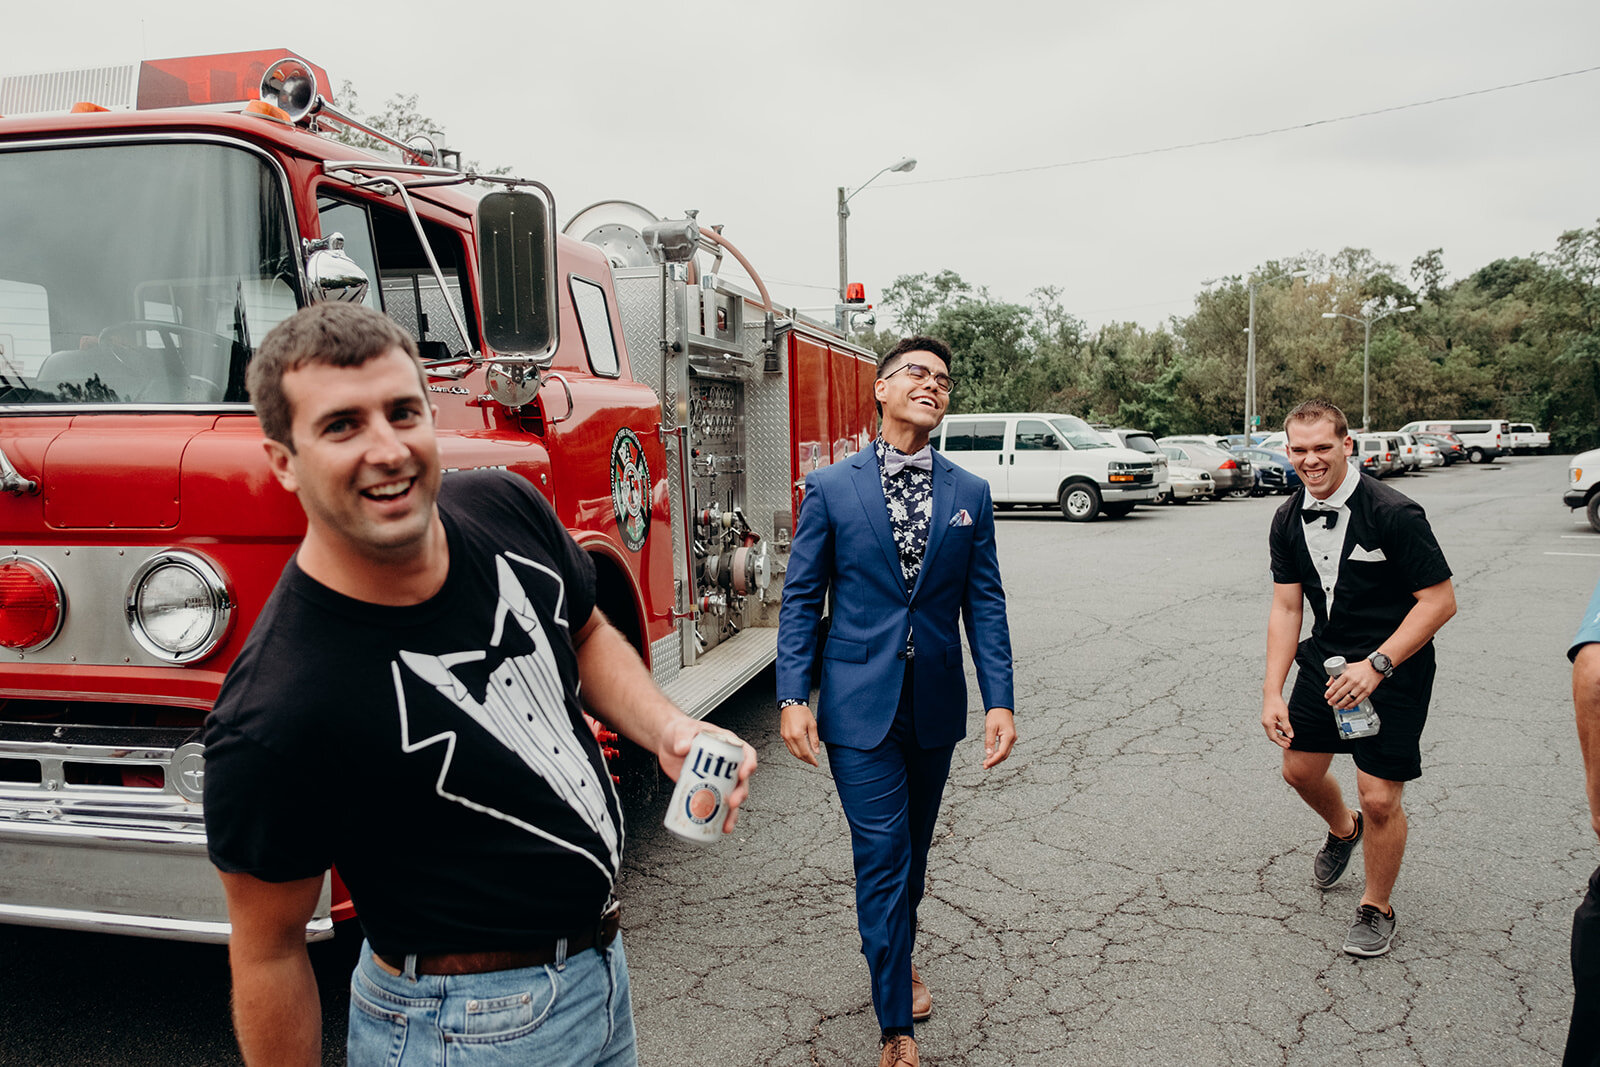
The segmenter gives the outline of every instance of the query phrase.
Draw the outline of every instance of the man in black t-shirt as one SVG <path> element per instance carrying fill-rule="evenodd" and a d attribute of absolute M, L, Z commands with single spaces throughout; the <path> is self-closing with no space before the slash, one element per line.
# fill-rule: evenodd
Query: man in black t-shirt
<path fill-rule="evenodd" d="M 497 470 L 441 475 L 432 406 L 412 338 L 380 314 L 354 305 L 321 305 L 297 314 L 267 335 L 248 372 L 275 479 L 303 503 L 308 530 L 229 673 L 207 727 L 206 818 L 209 850 L 228 894 L 236 1029 L 249 1064 L 320 1063 L 320 1014 L 303 938 L 329 866 L 337 866 L 367 936 L 352 982 L 348 1062 L 443 1062 L 445 1049 L 471 1049 L 476 1062 L 624 1066 L 636 1062 L 627 973 L 612 895 L 623 843 L 620 805 L 578 699 L 660 759 L 675 778 L 699 724 L 671 706 L 631 647 L 595 608 L 595 570 L 544 499 L 524 480 Z M 724 830 L 731 830 L 755 757 L 748 746 Z"/>
<path fill-rule="evenodd" d="M 1427 715 L 1435 668 L 1432 637 L 1456 610 L 1450 570 L 1419 505 L 1349 465 L 1352 444 L 1343 412 L 1326 401 L 1307 401 L 1291 411 L 1285 421 L 1288 453 L 1304 485 L 1275 514 L 1269 540 L 1274 591 L 1268 627 L 1262 722 L 1269 739 L 1283 749 L 1282 776 L 1329 825 L 1329 835 L 1314 861 L 1313 883 L 1325 890 L 1342 878 L 1356 845 L 1364 839 L 1365 888 L 1343 951 L 1362 957 L 1388 953 L 1397 923 L 1389 899 L 1404 853 L 1408 825 L 1401 804 L 1404 782 L 1420 777 L 1420 737 Z M 1333 709 L 1354 707 L 1370 698 L 1382 724 L 1377 735 L 1352 740 L 1340 737 Z M 1356 765 L 1360 810 L 1349 810 L 1330 767 L 1334 753 L 1351 753 Z M 1324 660 L 1341 655 L 1349 665 L 1338 679 L 1326 678 Z M 1314 618 L 1311 635 L 1300 642 L 1304 602 L 1310 602 Z M 1300 669 L 1287 703 L 1283 692 L 1291 663 Z"/>

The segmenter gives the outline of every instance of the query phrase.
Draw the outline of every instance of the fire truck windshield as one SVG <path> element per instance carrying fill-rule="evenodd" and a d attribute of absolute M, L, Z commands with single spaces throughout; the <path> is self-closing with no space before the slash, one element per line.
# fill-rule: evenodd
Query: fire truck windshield
<path fill-rule="evenodd" d="M 47 144 L 0 151 L 0 342 L 0 406 L 245 403 L 244 370 L 254 347 L 273 325 L 292 314 L 302 301 L 285 190 L 267 159 L 239 146 L 169 139 L 151 142 L 64 146 Z"/>

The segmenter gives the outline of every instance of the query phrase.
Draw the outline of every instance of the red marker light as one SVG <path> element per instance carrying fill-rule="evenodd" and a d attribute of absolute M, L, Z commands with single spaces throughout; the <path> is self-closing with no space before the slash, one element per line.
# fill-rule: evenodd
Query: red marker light
<path fill-rule="evenodd" d="M 864 284 L 860 283 L 848 283 L 846 289 L 846 303 L 865 303 L 865 293 Z"/>
<path fill-rule="evenodd" d="M 49 570 L 35 561 L 14 557 L 0 564 L 0 646 L 21 651 L 30 651 L 46 645 L 56 634 L 61 622 L 63 599 L 59 585 Z"/>
<path fill-rule="evenodd" d="M 1226 459 L 1219 464 L 1219 469 L 1230 470 L 1238 469 L 1235 461 L 1231 459 Z"/>

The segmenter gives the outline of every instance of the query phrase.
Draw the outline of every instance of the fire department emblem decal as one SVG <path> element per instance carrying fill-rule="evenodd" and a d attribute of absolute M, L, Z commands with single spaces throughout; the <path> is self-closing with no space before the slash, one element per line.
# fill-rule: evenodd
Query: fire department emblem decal
<path fill-rule="evenodd" d="M 648 532 L 647 504 L 651 484 L 648 466 L 639 440 L 630 429 L 624 428 L 619 430 L 614 439 L 611 463 L 611 481 L 613 501 L 619 532 L 626 547 L 631 551 L 638 551 L 645 543 Z"/>

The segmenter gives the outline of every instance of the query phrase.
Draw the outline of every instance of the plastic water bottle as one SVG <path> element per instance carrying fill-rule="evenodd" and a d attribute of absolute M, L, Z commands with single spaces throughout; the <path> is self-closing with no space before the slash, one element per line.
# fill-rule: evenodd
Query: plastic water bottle
<path fill-rule="evenodd" d="M 1379 733 L 1381 721 L 1369 698 L 1363 699 L 1355 708 L 1334 708 L 1337 729 L 1341 738 L 1348 740 L 1373 736 Z M 1343 674 L 1347 666 L 1347 660 L 1339 655 L 1324 660 L 1324 669 L 1330 678 L 1336 678 Z"/>

